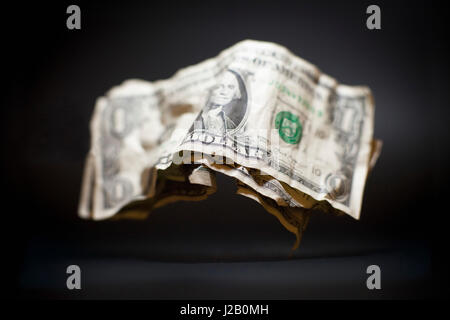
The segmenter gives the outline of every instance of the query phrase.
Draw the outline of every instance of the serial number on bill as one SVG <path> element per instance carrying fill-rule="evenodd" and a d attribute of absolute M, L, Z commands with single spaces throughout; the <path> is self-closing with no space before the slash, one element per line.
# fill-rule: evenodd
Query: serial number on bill
<path fill-rule="evenodd" d="M 220 316 L 225 317 L 230 316 L 253 315 L 269 315 L 269 305 L 255 304 L 256 305 L 250 304 L 251 305 L 243 304 L 244 305 L 236 304 L 226 304 L 222 306 L 200 306 L 188 304 L 181 307 L 180 310 L 180 315 L 194 315 L 205 316 L 209 318 L 213 316 Z"/>

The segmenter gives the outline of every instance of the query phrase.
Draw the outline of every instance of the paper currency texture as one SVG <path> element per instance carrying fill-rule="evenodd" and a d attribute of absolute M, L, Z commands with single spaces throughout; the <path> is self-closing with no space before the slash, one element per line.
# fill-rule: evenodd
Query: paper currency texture
<path fill-rule="evenodd" d="M 202 200 L 216 190 L 215 172 L 220 172 L 237 180 L 237 193 L 256 200 L 268 211 L 276 216 L 287 229 L 296 234 L 298 243 L 313 209 L 347 214 L 359 220 L 367 173 L 374 165 L 381 149 L 381 142 L 373 139 L 374 123 L 374 103 L 370 89 L 364 86 L 349 86 L 340 84 L 313 65 L 298 57 L 285 48 L 274 43 L 245 40 L 220 53 L 217 57 L 180 70 L 170 79 L 151 82 L 140 80 L 127 80 L 97 100 L 91 123 L 91 148 L 87 157 L 83 179 L 79 211 L 80 217 L 98 220 L 111 217 L 120 212 L 125 217 L 144 217 L 153 209 L 171 202 L 181 200 Z"/>

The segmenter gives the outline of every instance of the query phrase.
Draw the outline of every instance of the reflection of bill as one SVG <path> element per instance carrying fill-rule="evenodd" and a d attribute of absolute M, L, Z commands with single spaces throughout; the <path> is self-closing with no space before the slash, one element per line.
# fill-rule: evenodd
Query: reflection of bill
<path fill-rule="evenodd" d="M 247 105 L 247 91 L 243 80 L 239 74 L 232 70 L 228 69 L 223 75 L 216 86 L 212 88 L 207 102 L 205 106 L 196 121 L 195 125 L 195 129 L 202 129 L 211 133 L 222 136 L 226 135 L 229 131 L 234 130 L 239 127 L 246 113 Z"/>

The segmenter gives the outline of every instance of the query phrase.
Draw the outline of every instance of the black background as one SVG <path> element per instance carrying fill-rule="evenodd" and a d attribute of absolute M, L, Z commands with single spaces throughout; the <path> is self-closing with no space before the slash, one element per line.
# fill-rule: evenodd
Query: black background
<path fill-rule="evenodd" d="M 2 111 L 2 137 L 5 152 L 2 161 L 4 196 L 5 233 L 13 297 L 26 298 L 253 298 L 257 299 L 342 298 L 360 299 L 425 298 L 440 292 L 431 288 L 432 260 L 432 243 L 436 234 L 433 230 L 446 213 L 440 206 L 446 199 L 447 120 L 448 110 L 441 95 L 446 94 L 446 57 L 441 30 L 443 14 L 429 2 L 377 1 L 381 9 L 382 29 L 370 31 L 366 27 L 368 1 L 191 1 L 158 3 L 142 2 L 73 2 L 81 7 L 81 30 L 68 30 L 66 9 L 70 2 L 15 5 L 5 12 L 2 22 L 6 87 Z M 301 245 L 292 259 L 288 258 L 294 238 L 277 220 L 252 200 L 235 195 L 235 185 L 228 179 L 219 175 L 219 191 L 204 202 L 176 203 L 157 210 L 145 221 L 83 221 L 76 217 L 83 164 L 90 142 L 89 124 L 96 98 L 126 79 L 139 78 L 151 81 L 168 78 L 180 68 L 197 63 L 244 39 L 271 41 L 281 44 L 344 84 L 367 84 L 373 91 L 376 103 L 375 137 L 384 141 L 383 152 L 367 182 L 360 221 L 318 213 L 311 220 Z M 67 291 L 65 267 L 75 263 L 82 268 L 82 291 Z M 366 267 L 373 263 L 382 268 L 382 291 L 369 291 L 366 287 Z"/>

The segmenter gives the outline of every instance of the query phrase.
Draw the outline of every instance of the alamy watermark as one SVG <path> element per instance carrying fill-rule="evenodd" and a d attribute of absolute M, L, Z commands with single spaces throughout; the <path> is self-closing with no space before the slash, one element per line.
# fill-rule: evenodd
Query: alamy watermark
<path fill-rule="evenodd" d="M 377 5 L 371 5 L 367 7 L 366 12 L 366 13 L 371 15 L 366 19 L 366 25 L 369 30 L 374 30 L 374 29 L 378 30 L 381 29 L 381 10 L 379 6 Z"/>
<path fill-rule="evenodd" d="M 381 268 L 377 265 L 371 265 L 367 267 L 366 272 L 366 273 L 371 275 L 367 278 L 366 285 L 369 290 L 373 290 L 375 289 L 380 290 L 381 288 Z"/>
<path fill-rule="evenodd" d="M 381 8 L 377 5 L 369 5 L 366 10 L 366 12 L 369 16 L 366 21 L 366 27 L 370 30 L 377 30 L 381 29 Z M 77 30 L 81 29 L 81 8 L 77 5 L 69 5 L 66 10 L 66 13 L 71 15 L 66 19 L 66 25 L 69 30 Z"/>
<path fill-rule="evenodd" d="M 79 266 L 77 265 L 69 265 L 66 270 L 66 273 L 70 275 L 67 278 L 66 283 L 67 289 L 72 290 L 76 289 L 79 290 L 81 289 L 81 270 Z"/>
<path fill-rule="evenodd" d="M 81 10 L 79 6 L 77 5 L 71 5 L 67 7 L 66 12 L 66 13 L 71 15 L 66 19 L 66 25 L 69 30 L 74 30 L 74 29 L 78 30 L 81 29 Z"/>

